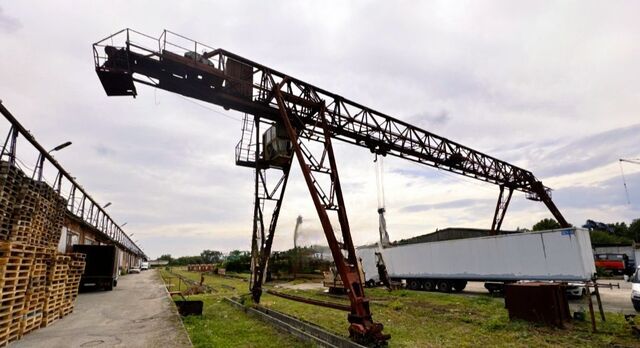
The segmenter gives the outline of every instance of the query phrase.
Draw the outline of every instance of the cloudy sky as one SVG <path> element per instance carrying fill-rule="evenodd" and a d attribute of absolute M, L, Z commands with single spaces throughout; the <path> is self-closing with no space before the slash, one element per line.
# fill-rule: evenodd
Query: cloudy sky
<path fill-rule="evenodd" d="M 54 155 L 99 202 L 113 202 L 108 212 L 136 237 L 150 256 L 198 254 L 202 249 L 249 249 L 252 221 L 252 170 L 234 165 L 234 147 L 240 138 L 240 114 L 140 85 L 138 98 L 106 97 L 94 71 L 91 44 L 127 26 L 156 37 L 166 28 L 214 47 L 221 47 L 491 155 L 528 169 L 554 189 L 553 198 L 570 223 L 581 224 L 587 219 L 628 222 L 640 216 L 640 165 L 624 164 L 630 202 L 626 199 L 618 158 L 640 158 L 640 29 L 637 18 L 640 8 L 638 2 L 448 2 L 338 2 L 232 1 L 208 2 L 112 1 L 98 5 L 92 2 L 0 1 L 0 99 L 46 148 L 71 139 L 74 145 Z M 386 158 L 384 173 L 389 232 L 394 240 L 453 226 L 490 228 L 498 187 L 397 159 Z M 373 242 L 377 235 L 377 200 L 373 156 L 366 150 L 339 143 L 336 148 L 355 243 Z M 303 244 L 322 240 L 318 221 L 298 166 L 294 166 L 275 242 L 275 249 L 291 248 L 296 215 L 303 215 Z M 542 204 L 525 200 L 522 193 L 515 194 L 503 228 L 527 227 L 550 215 Z M 7 123 L 0 123 L 0 130 L 7 132 Z"/>

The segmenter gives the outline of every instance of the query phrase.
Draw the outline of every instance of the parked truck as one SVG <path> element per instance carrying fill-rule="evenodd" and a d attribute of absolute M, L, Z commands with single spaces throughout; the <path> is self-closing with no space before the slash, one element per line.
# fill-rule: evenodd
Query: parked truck
<path fill-rule="evenodd" d="M 391 281 L 402 281 L 410 289 L 442 292 L 461 291 L 466 287 L 468 281 L 483 281 L 490 292 L 497 291 L 506 283 L 528 280 L 538 280 L 570 282 L 584 282 L 593 278 L 596 271 L 593 259 L 589 231 L 580 227 L 545 231 L 518 233 L 463 239 L 449 240 L 434 242 L 421 242 L 383 247 L 379 244 L 365 246 L 357 248 L 357 252 L 362 261 L 367 285 L 379 283 L 378 268 L 376 261 L 376 252 L 382 257 Z"/>
<path fill-rule="evenodd" d="M 118 275 L 118 256 L 116 247 L 113 245 L 73 245 L 73 252 L 86 254 L 86 263 L 85 270 L 81 278 L 79 291 L 85 291 L 93 289 L 101 289 L 110 291 L 117 285 Z"/>
<path fill-rule="evenodd" d="M 602 253 L 594 255 L 595 262 L 595 266 L 603 269 L 604 270 L 613 274 L 625 274 L 629 276 L 634 274 L 635 270 L 635 264 L 629 260 L 628 255 L 620 253 Z"/>

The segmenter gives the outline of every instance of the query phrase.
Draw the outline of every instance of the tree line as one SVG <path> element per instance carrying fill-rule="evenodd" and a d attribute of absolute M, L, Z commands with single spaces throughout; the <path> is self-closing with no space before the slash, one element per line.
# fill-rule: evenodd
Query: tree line
<path fill-rule="evenodd" d="M 590 219 L 582 226 L 590 230 L 591 240 L 592 244 L 629 244 L 633 242 L 640 242 L 640 218 L 633 220 L 628 226 L 625 222 L 605 223 L 594 223 Z M 533 225 L 532 230 L 537 231 L 547 230 L 561 228 L 560 224 L 553 219 L 546 218 Z"/>
<path fill-rule="evenodd" d="M 221 268 L 226 268 L 227 271 L 236 272 L 245 272 L 250 270 L 251 259 L 249 251 L 233 250 L 227 255 L 219 251 L 211 250 L 205 250 L 196 256 L 185 256 L 174 258 L 169 254 L 165 254 L 159 257 L 158 260 L 168 261 L 170 266 L 185 266 L 191 264 L 219 264 Z"/>

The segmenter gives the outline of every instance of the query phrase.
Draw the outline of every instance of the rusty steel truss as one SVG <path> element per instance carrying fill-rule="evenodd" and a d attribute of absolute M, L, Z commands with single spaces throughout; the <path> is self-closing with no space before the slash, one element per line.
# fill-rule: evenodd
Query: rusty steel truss
<path fill-rule="evenodd" d="M 255 171 L 255 200 L 252 250 L 255 267 L 251 285 L 255 302 L 259 301 L 276 225 L 291 165 L 291 160 L 275 164 L 265 160 L 260 141 L 260 124 L 275 125 L 285 129 L 305 179 L 341 277 L 347 288 L 352 308 L 349 318 L 351 336 L 360 341 L 382 343 L 388 338 L 382 334 L 382 325 L 373 322 L 359 275 L 332 144 L 333 139 L 364 147 L 377 154 L 394 156 L 498 185 L 500 190 L 491 230 L 498 233 L 514 190 L 524 192 L 528 199 L 543 202 L 562 226 L 569 225 L 551 199 L 550 191 L 531 172 L 442 137 L 227 51 L 213 48 L 165 30 L 158 39 L 129 29 L 125 29 L 93 45 L 96 71 L 108 96 L 137 96 L 135 82 L 162 89 L 252 115 L 253 119 L 244 118 L 243 135 L 250 132 L 248 143 L 236 149 L 237 164 L 252 167 Z M 269 225 L 265 227 L 264 201 L 275 202 Z M 281 173 L 273 189 L 267 189 L 266 172 Z M 330 212 L 337 214 L 338 228 L 333 226 L 329 217 Z M 307 143 L 321 144 L 320 153 L 315 153 Z M 335 234 L 339 228 L 341 243 Z"/>

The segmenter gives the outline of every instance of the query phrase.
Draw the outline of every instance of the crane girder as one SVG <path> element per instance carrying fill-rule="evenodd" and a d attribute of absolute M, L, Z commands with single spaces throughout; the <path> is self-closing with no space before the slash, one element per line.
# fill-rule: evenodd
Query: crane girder
<path fill-rule="evenodd" d="M 540 193 L 534 188 L 539 181 L 531 172 L 377 111 L 224 50 L 219 48 L 206 55 L 209 60 L 220 64 L 206 64 L 184 57 L 162 48 L 147 49 L 127 42 L 122 47 L 106 46 L 106 62 L 96 67 L 99 75 L 121 75 L 125 78 L 207 102 L 279 122 L 279 114 L 272 90 L 279 85 L 286 101 L 297 104 L 303 112 L 297 121 L 304 123 L 306 131 L 301 136 L 310 138 L 323 136 L 319 127 L 318 112 L 319 105 L 305 97 L 311 94 L 317 95 L 326 105 L 325 117 L 332 136 L 337 139 L 367 148 L 376 153 L 395 156 L 498 185 L 502 185 L 536 196 Z M 228 72 L 229 62 L 245 67 L 252 72 L 248 80 Z M 109 95 L 111 86 L 100 77 Z M 134 89 L 131 95 L 138 93 Z"/>

